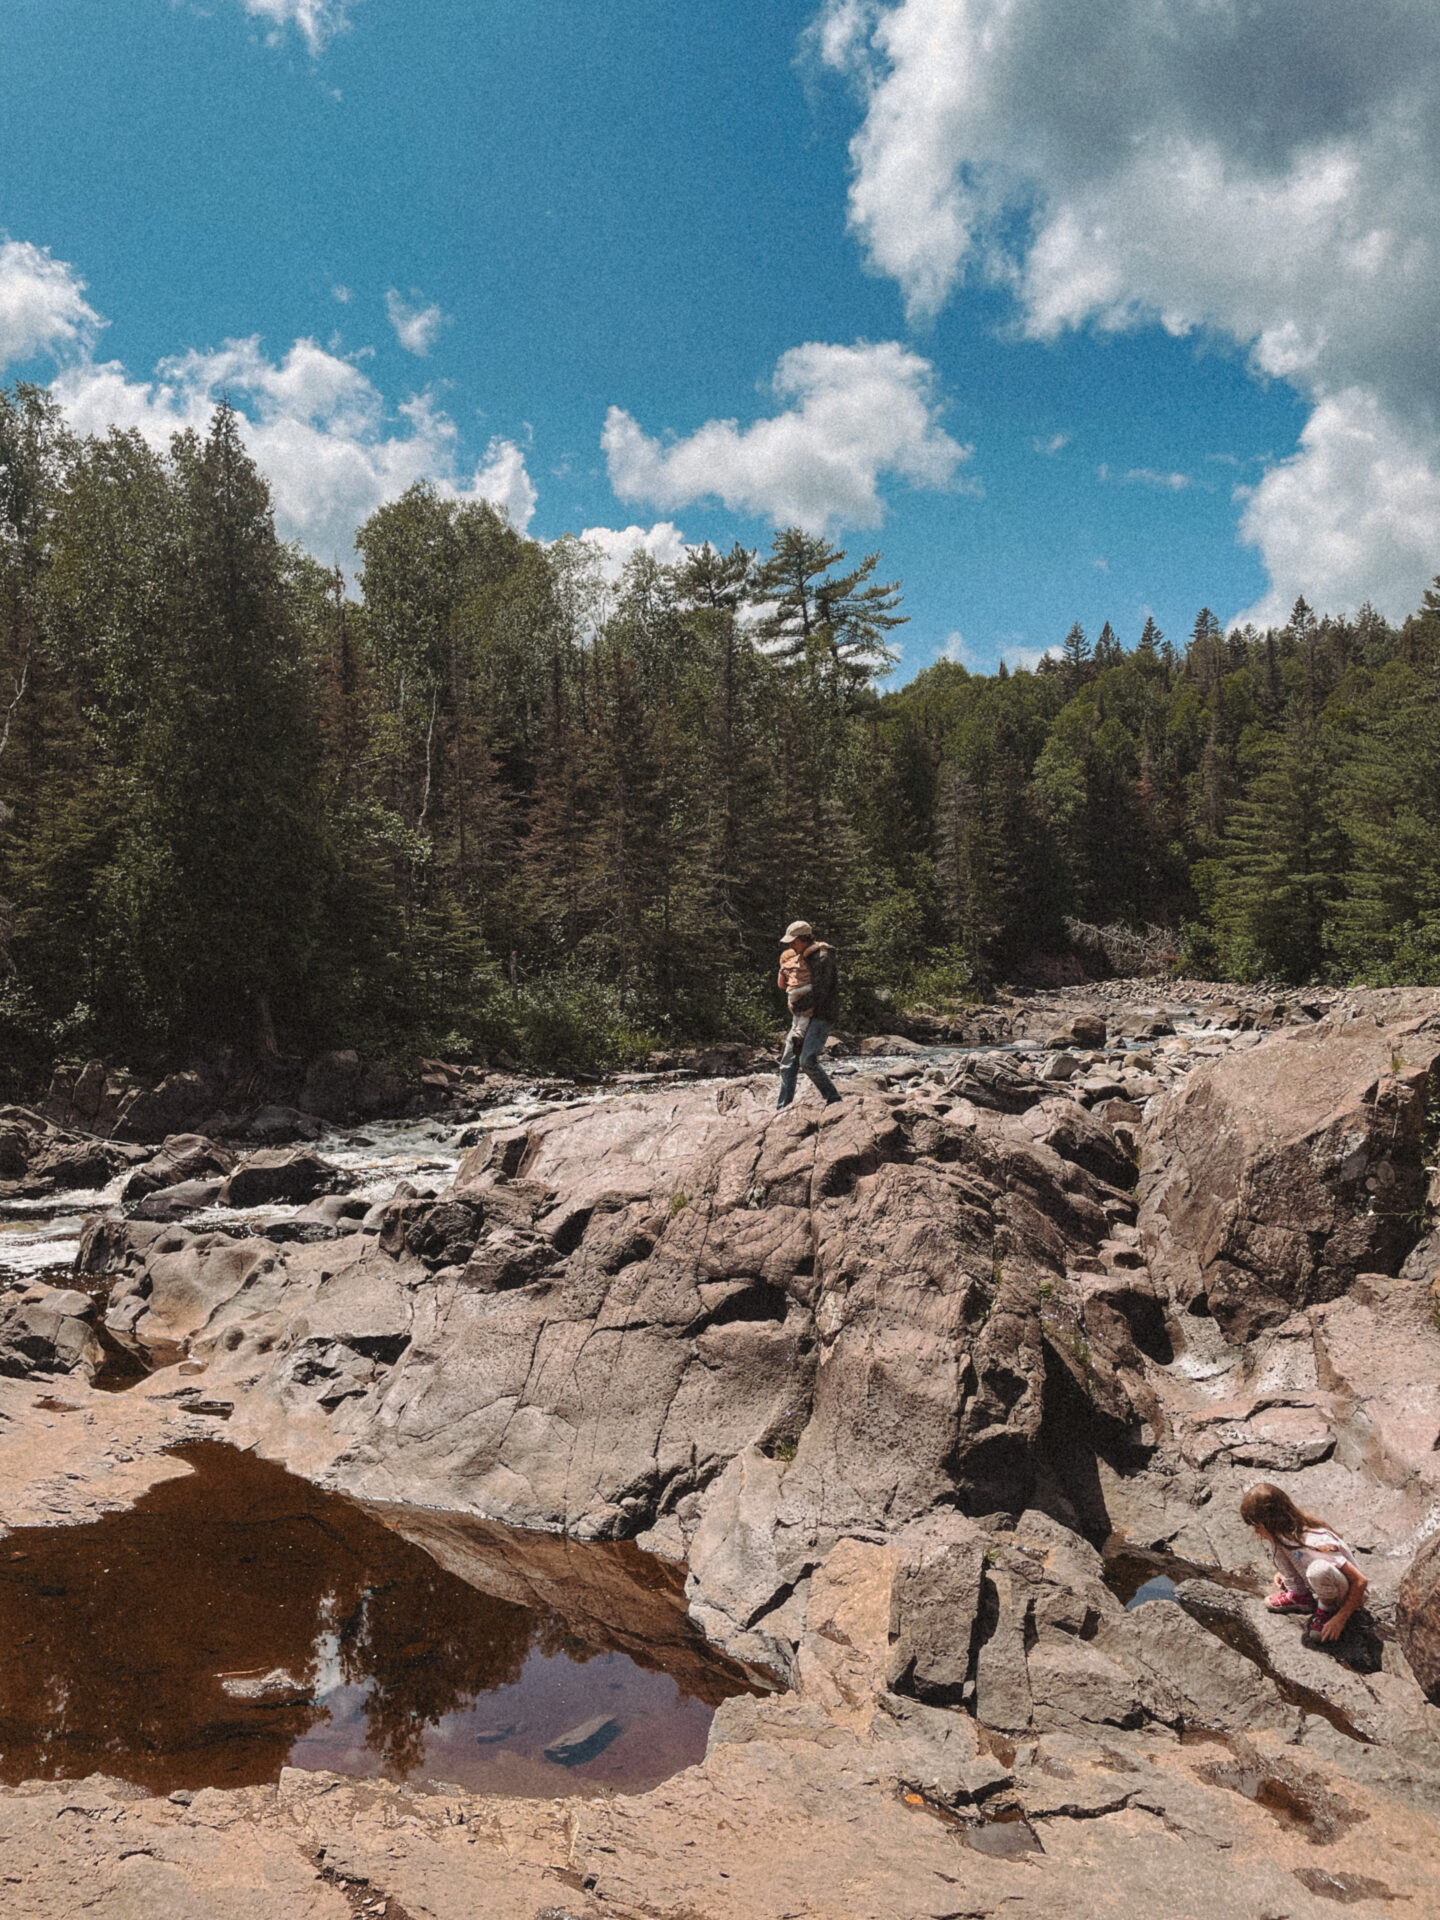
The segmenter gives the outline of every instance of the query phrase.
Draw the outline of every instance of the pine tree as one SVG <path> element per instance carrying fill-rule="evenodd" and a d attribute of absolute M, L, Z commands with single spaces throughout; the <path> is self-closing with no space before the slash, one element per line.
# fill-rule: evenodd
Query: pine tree
<path fill-rule="evenodd" d="M 1062 645 L 1060 667 L 1061 677 L 1067 698 L 1072 698 L 1092 676 L 1092 664 L 1090 644 L 1082 626 L 1077 622 L 1072 625 Z"/>
<path fill-rule="evenodd" d="M 769 559 L 756 569 L 750 589 L 753 600 L 770 608 L 758 624 L 758 634 L 780 662 L 806 667 L 847 707 L 857 693 L 890 670 L 898 656 L 884 636 L 908 618 L 895 612 L 900 600 L 899 585 L 872 580 L 881 555 L 872 553 L 848 573 L 835 573 L 847 554 L 822 538 L 791 527 L 776 535 Z"/>

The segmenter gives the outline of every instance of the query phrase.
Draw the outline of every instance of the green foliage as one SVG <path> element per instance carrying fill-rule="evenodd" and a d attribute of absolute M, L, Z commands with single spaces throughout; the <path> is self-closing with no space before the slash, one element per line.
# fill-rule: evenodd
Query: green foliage
<path fill-rule="evenodd" d="M 882 1026 L 1063 965 L 1072 928 L 1173 929 L 1188 969 L 1244 977 L 1440 983 L 1440 592 L 1397 631 L 1366 608 L 1351 621 L 1319 617 L 1301 601 L 1283 628 L 1225 632 L 1204 608 L 1180 651 L 1149 620 L 1130 650 L 1108 622 L 1093 647 L 1078 623 L 1037 670 L 978 675 L 945 661 L 886 693 L 901 592 L 821 537 L 785 528 L 765 555 L 700 548 L 674 568 L 637 554 L 617 582 L 582 540 L 527 541 L 493 509 L 414 486 L 358 529 L 362 595 L 275 538 L 268 495 L 229 409 L 160 455 L 134 433 L 76 440 L 38 388 L 0 393 L 0 1054 L 9 1092 L 32 1090 L 59 1048 L 146 1062 L 355 1046 L 372 1058 L 495 1053 L 592 1072 L 716 1036 L 763 1040 L 783 1017 L 773 973 L 780 929 L 803 915 L 841 950 L 842 1024 Z"/>

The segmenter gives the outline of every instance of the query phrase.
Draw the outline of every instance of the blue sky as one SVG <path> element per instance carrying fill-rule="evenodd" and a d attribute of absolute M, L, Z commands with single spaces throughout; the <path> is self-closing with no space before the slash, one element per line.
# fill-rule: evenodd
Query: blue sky
<path fill-rule="evenodd" d="M 902 676 L 947 651 L 982 669 L 1056 645 L 1074 618 L 1133 642 L 1148 611 L 1178 636 L 1200 608 L 1275 615 L 1301 590 L 1317 604 L 1407 610 L 1440 563 L 1440 488 L 1427 360 L 1409 337 L 1433 338 L 1435 185 L 1411 142 L 1412 193 L 1400 195 L 1382 123 L 1433 121 L 1433 100 L 1408 96 L 1424 14 L 1405 0 L 1378 0 L 1373 26 L 1389 63 L 1324 38 L 1330 0 L 1264 0 L 1267 70 L 1244 35 L 1196 40 L 1178 65 L 1141 0 L 1097 0 L 1084 22 L 1059 0 L 1034 0 L 998 40 L 974 37 L 1000 0 L 733 0 L 726 6 L 555 0 L 9 0 L 0 18 L 0 353 L 8 376 L 54 380 L 77 425 L 134 424 L 158 438 L 229 391 L 249 415 L 285 530 L 341 561 L 355 521 L 420 474 L 498 499 L 535 535 L 640 527 L 663 555 L 685 540 L 766 545 L 774 524 L 801 517 L 856 552 L 879 547 L 908 595 Z M 1300 89 L 1325 109 L 1285 125 L 1279 104 Z M 1173 39 L 1191 32 L 1194 9 L 1163 0 Z"/>

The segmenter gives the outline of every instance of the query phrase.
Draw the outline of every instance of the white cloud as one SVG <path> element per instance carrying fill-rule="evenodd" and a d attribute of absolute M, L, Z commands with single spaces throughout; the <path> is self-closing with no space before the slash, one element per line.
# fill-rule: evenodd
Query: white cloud
<path fill-rule="evenodd" d="M 1177 336 L 1208 327 L 1245 345 L 1256 372 L 1292 382 L 1316 407 L 1298 454 L 1251 496 L 1244 519 L 1282 601 L 1332 580 L 1398 614 L 1414 604 L 1440 553 L 1432 437 L 1440 427 L 1440 376 L 1433 344 L 1440 315 L 1440 10 L 1420 0 L 1370 0 L 1362 33 L 1346 0 L 1037 0 L 895 0 L 883 7 L 828 0 L 811 42 L 834 70 L 866 73 L 866 113 L 852 144 L 851 222 L 875 268 L 897 280 L 915 317 L 934 315 L 967 272 L 1013 288 L 1025 333 L 1040 339 L 1086 324 L 1113 329 L 1156 323 Z M 1357 424 L 1386 491 L 1365 515 L 1368 562 L 1338 511 L 1332 450 Z M 1292 540 L 1289 505 L 1303 491 L 1323 513 L 1307 551 Z"/>
<path fill-rule="evenodd" d="M 874 527 L 885 517 L 878 482 L 889 474 L 918 487 L 943 488 L 953 484 L 957 467 L 971 454 L 940 427 L 931 364 L 896 341 L 848 346 L 809 343 L 783 354 L 771 382 L 777 398 L 794 403 L 779 413 L 742 428 L 733 420 L 711 420 L 686 438 L 666 442 L 647 435 L 628 412 L 611 406 L 601 439 L 616 497 L 672 510 L 717 496 L 730 511 L 767 517 L 776 525 L 795 524 L 817 534 L 839 527 Z"/>
<path fill-rule="evenodd" d="M 1062 654 L 1058 646 L 1035 647 L 1022 644 L 1017 640 L 1006 640 L 997 649 L 997 664 L 1003 663 L 1011 672 L 1018 670 L 1034 672 L 1046 657 L 1059 658 Z"/>
<path fill-rule="evenodd" d="M 1270 469 L 1255 488 L 1236 490 L 1245 505 L 1241 523 L 1242 537 L 1262 550 L 1273 581 L 1270 592 L 1238 618 L 1260 625 L 1284 623 L 1299 591 L 1318 609 L 1353 608 L 1367 599 L 1398 614 L 1415 608 L 1422 587 L 1440 567 L 1440 437 L 1423 426 L 1386 416 L 1373 392 L 1359 388 L 1320 400 L 1304 429 L 1298 454 Z"/>
<path fill-rule="evenodd" d="M 1032 448 L 1038 455 L 1055 456 L 1069 444 L 1070 436 L 1063 433 L 1056 433 L 1047 437 L 1037 436 L 1032 441 Z"/>
<path fill-rule="evenodd" d="M 449 318 L 438 305 L 428 304 L 411 306 L 395 289 L 389 289 L 385 298 L 387 315 L 400 343 L 408 352 L 422 357 L 428 354 L 442 326 L 448 323 Z"/>
<path fill-rule="evenodd" d="M 278 39 L 286 27 L 293 25 L 301 33 L 312 55 L 318 55 L 335 35 L 347 27 L 350 0 L 242 0 L 246 13 L 271 24 L 273 38 Z"/>
<path fill-rule="evenodd" d="M 967 649 L 961 632 L 957 629 L 951 631 L 936 649 L 934 658 L 938 661 L 942 660 L 956 664 L 966 664 Z"/>
<path fill-rule="evenodd" d="M 1106 463 L 1102 463 L 1096 468 L 1097 476 L 1101 481 L 1125 485 L 1140 485 L 1164 490 L 1179 491 L 1188 489 L 1193 483 L 1191 477 L 1180 471 L 1161 471 L 1149 468 L 1133 468 L 1119 473 L 1112 471 Z"/>
<path fill-rule="evenodd" d="M 601 526 L 586 528 L 579 537 L 585 543 L 597 549 L 601 556 L 601 571 L 607 583 L 618 580 L 629 560 L 638 552 L 647 552 L 661 565 L 673 565 L 684 559 L 688 550 L 684 536 L 671 521 L 663 521 L 646 528 L 635 524 L 619 530 Z"/>
<path fill-rule="evenodd" d="M 55 260 L 48 251 L 24 241 L 0 240 L 0 366 L 22 364 L 43 352 L 54 354 L 91 345 L 104 323 L 84 298 L 85 284 L 68 264 Z"/>
<path fill-rule="evenodd" d="M 519 532 L 527 530 L 537 499 L 519 447 L 507 439 L 492 439 L 483 460 L 468 478 L 457 470 L 457 427 L 426 395 L 414 396 L 391 414 L 380 392 L 356 363 L 307 340 L 297 341 L 283 358 L 271 361 L 254 337 L 209 353 L 192 352 L 162 363 L 151 381 L 132 379 L 121 364 L 84 362 L 61 371 L 52 388 L 76 431 L 101 434 L 112 425 L 137 429 L 157 447 L 186 426 L 205 432 L 218 399 L 226 394 L 242 413 L 247 446 L 271 485 L 278 527 L 324 561 L 349 561 L 354 530 L 370 512 L 420 479 L 429 479 L 449 498 L 487 500 L 506 512 Z"/>

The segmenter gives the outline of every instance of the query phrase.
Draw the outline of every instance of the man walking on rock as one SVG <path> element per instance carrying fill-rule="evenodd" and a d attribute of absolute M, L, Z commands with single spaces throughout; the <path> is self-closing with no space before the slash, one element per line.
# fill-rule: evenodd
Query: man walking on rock
<path fill-rule="evenodd" d="M 838 970 L 834 947 L 816 939 L 808 921 L 796 920 L 785 931 L 777 985 L 786 992 L 791 1024 L 779 1066 L 780 1084 L 777 1109 L 784 1109 L 794 1099 L 799 1073 L 803 1071 L 830 1105 L 841 1097 L 819 1061 L 838 1009 Z"/>

